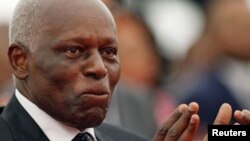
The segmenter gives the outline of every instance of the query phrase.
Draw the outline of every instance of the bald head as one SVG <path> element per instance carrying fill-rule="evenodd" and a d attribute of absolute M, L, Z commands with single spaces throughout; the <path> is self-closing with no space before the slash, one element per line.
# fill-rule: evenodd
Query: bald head
<path fill-rule="evenodd" d="M 61 26 L 67 22 L 67 24 L 73 24 L 74 20 L 72 17 L 80 18 L 80 16 L 90 23 L 94 18 L 96 14 L 102 14 L 104 18 L 109 18 L 111 19 L 109 24 L 113 24 L 115 27 L 114 21 L 111 14 L 104 4 L 103 4 L 101 0 L 76 0 L 72 1 L 62 0 L 20 0 L 16 8 L 11 21 L 10 26 L 10 34 L 9 36 L 10 40 L 10 44 L 14 43 L 18 43 L 32 50 L 34 50 L 36 46 L 36 42 L 38 42 L 38 37 L 47 32 L 53 30 L 57 30 Z M 99 19 L 101 23 L 103 19 Z"/>
<path fill-rule="evenodd" d="M 13 72 L 16 78 L 15 84 L 17 89 L 32 102 L 45 111 L 54 118 L 68 125 L 82 130 L 89 127 L 93 127 L 98 125 L 104 120 L 109 102 L 115 86 L 118 81 L 120 72 L 119 58 L 117 53 L 118 51 L 118 42 L 114 20 L 110 12 L 100 0 L 21 0 L 17 7 L 11 23 L 10 32 L 10 36 L 11 44 L 8 52 L 9 58 L 13 68 Z"/>

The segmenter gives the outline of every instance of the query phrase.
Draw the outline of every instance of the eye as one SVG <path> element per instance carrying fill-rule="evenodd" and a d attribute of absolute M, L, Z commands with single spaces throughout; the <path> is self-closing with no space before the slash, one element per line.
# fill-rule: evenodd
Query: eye
<path fill-rule="evenodd" d="M 107 48 L 105 48 L 101 50 L 101 54 L 104 58 L 111 59 L 115 59 L 117 55 L 117 48 L 109 47 Z"/>
<path fill-rule="evenodd" d="M 76 58 L 80 57 L 83 51 L 83 50 L 78 47 L 69 47 L 65 50 L 64 54 L 69 58 Z"/>

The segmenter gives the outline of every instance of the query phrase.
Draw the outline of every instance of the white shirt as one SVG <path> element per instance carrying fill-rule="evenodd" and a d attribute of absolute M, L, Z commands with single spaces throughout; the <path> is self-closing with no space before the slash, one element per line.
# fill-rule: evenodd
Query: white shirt
<path fill-rule="evenodd" d="M 71 127 L 64 124 L 56 120 L 49 115 L 33 103 L 25 97 L 16 89 L 15 94 L 18 100 L 23 107 L 34 120 L 42 130 L 48 138 L 51 141 L 70 141 L 81 131 L 76 128 Z M 97 140 L 94 133 L 94 129 L 92 128 L 88 128 L 85 130 L 81 132 L 87 132 L 91 134 L 94 138 L 94 141 L 98 141 Z"/>

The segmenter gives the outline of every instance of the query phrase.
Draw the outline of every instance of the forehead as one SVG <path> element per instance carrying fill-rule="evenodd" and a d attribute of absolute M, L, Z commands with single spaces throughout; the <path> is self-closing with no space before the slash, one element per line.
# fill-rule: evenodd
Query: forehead
<path fill-rule="evenodd" d="M 47 5 L 41 6 L 42 11 L 39 16 L 42 24 L 43 22 L 45 28 L 42 30 L 51 35 L 57 35 L 55 36 L 61 35 L 61 38 L 66 38 L 69 34 L 75 34 L 71 36 L 81 36 L 85 38 L 90 38 L 93 36 L 99 36 L 102 38 L 116 38 L 116 29 L 113 17 L 106 7 L 98 0 L 80 0 L 68 1 L 62 0 L 55 3 L 51 2 Z"/>
<path fill-rule="evenodd" d="M 81 0 L 67 1 L 61 0 L 63 1 L 57 1 L 57 3 L 53 3 L 46 5 L 45 6 L 41 8 L 43 12 L 41 13 L 41 17 L 52 20 L 58 23 L 59 22 L 66 22 L 69 20 L 74 20 L 78 19 L 84 21 L 86 22 L 84 23 L 90 23 L 94 21 L 96 22 L 98 21 L 102 21 L 106 23 L 113 24 L 114 21 L 112 16 L 108 9 L 107 9 L 105 5 L 97 0 Z"/>

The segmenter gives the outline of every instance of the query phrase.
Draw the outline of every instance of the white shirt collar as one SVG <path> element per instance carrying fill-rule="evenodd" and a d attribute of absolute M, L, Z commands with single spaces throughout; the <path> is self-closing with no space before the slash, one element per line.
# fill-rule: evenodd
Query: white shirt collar
<path fill-rule="evenodd" d="M 23 107 L 34 120 L 42 130 L 48 138 L 51 141 L 71 141 L 80 131 L 77 129 L 66 125 L 56 120 L 49 115 L 33 103 L 25 97 L 16 89 L 15 94 L 18 100 Z M 94 129 L 92 128 L 88 128 L 82 132 L 87 132 L 91 134 L 94 138 L 94 141 L 98 141 L 97 140 L 94 133 Z"/>

